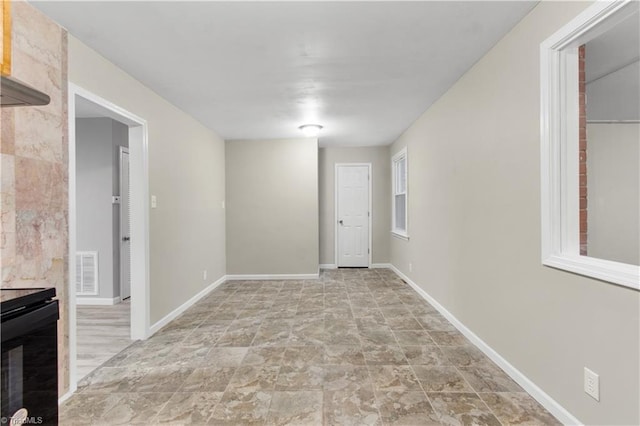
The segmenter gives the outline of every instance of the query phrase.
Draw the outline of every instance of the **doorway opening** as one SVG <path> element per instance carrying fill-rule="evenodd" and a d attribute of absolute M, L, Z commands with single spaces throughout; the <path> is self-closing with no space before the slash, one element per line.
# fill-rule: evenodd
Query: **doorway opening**
<path fill-rule="evenodd" d="M 71 83 L 69 87 L 69 254 L 69 346 L 71 392 L 76 391 L 78 381 L 136 340 L 148 338 L 149 332 L 149 273 L 147 135 L 146 121 L 99 97 Z"/>
<path fill-rule="evenodd" d="M 371 190 L 371 163 L 337 163 L 335 167 L 335 254 L 337 267 L 360 267 L 367 268 L 371 266 L 371 242 L 372 228 L 371 213 L 372 209 Z"/>

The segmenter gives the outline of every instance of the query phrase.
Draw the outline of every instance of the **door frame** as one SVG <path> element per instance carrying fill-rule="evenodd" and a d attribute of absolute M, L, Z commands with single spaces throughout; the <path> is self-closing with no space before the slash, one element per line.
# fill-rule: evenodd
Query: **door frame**
<path fill-rule="evenodd" d="M 119 261 L 120 269 L 119 267 L 120 283 L 120 296 L 121 300 L 124 300 L 123 296 L 124 272 L 122 258 L 122 243 L 125 236 L 123 232 L 122 222 L 123 222 L 122 200 L 123 188 L 122 176 L 123 160 L 123 154 L 126 153 L 129 158 L 129 184 L 131 181 L 130 176 L 130 163 L 129 148 L 121 146 L 119 148 L 119 183 L 118 181 L 120 201 L 118 212 L 119 210 L 119 228 L 118 232 L 119 238 Z M 129 255 L 129 280 L 131 284 L 131 246 L 130 244 Z M 129 283 L 129 293 L 131 297 L 131 286 Z M 131 200 L 130 194 L 130 183 L 129 185 L 129 200 Z M 131 234 L 131 225 L 129 222 L 129 231 Z M 131 207 L 129 203 L 129 211 L 131 211 Z"/>
<path fill-rule="evenodd" d="M 366 166 L 368 169 L 368 207 L 369 211 L 368 222 L 368 268 L 371 268 L 372 262 L 372 223 L 373 219 L 372 202 L 372 163 L 335 163 L 334 170 L 334 219 L 333 223 L 334 229 L 334 264 L 337 269 L 339 266 L 339 254 L 338 249 L 339 245 L 338 232 L 338 203 L 339 185 L 338 172 L 340 167 L 359 166 Z"/>
<path fill-rule="evenodd" d="M 147 339 L 150 334 L 150 309 L 149 252 L 149 182 L 148 159 L 148 125 L 146 120 L 87 90 L 69 81 L 68 86 L 68 147 L 69 159 L 68 163 L 69 237 L 69 275 L 68 279 L 69 351 L 70 386 L 69 392 L 73 393 L 77 388 L 77 328 L 75 282 L 77 220 L 76 213 L 76 97 L 82 98 L 103 107 L 111 117 L 129 126 L 130 175 L 131 245 L 131 340 Z"/>

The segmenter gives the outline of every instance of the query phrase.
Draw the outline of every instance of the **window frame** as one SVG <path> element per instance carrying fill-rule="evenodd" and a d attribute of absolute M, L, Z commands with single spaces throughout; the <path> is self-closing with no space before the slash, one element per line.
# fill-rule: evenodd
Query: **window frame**
<path fill-rule="evenodd" d="M 408 153 L 407 148 L 406 146 L 392 156 L 391 162 L 392 182 L 392 216 L 391 233 L 396 237 L 407 240 L 409 239 L 408 228 L 408 192 L 409 194 L 408 185 Z M 396 218 L 396 195 L 405 195 L 405 208 L 404 210 L 405 214 L 404 229 L 395 227 L 397 223 Z M 396 192 L 397 188 L 397 173 L 398 166 L 404 159 L 404 184 L 405 182 L 404 192 Z"/>
<path fill-rule="evenodd" d="M 541 137 L 541 260 L 544 265 L 635 289 L 640 291 L 640 266 L 580 255 L 579 226 L 579 164 L 578 160 L 579 144 L 578 57 L 578 47 L 610 29 L 622 20 L 638 10 L 638 3 L 627 0 L 618 2 L 596 2 L 545 41 L 540 46 L 541 109 L 540 113 Z"/>

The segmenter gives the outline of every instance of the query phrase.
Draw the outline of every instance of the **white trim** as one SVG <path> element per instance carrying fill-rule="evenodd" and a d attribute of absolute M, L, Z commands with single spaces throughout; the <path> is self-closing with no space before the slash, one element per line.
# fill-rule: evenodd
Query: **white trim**
<path fill-rule="evenodd" d="M 578 83 L 577 79 L 578 71 L 577 49 L 581 45 L 608 30 L 639 9 L 639 2 L 626 0 L 615 2 L 596 2 L 550 37 L 540 45 L 541 106 L 540 115 L 541 151 L 541 262 L 545 265 L 635 289 L 640 291 L 640 266 L 621 263 L 580 255 L 579 229 L 579 201 L 578 170 L 579 120 Z"/>
<path fill-rule="evenodd" d="M 391 187 L 392 191 L 391 196 L 392 201 L 391 205 L 392 209 L 391 226 L 391 234 L 405 240 L 409 240 L 408 228 L 409 214 L 408 215 L 409 208 L 408 203 L 409 199 L 408 192 L 409 183 L 408 162 L 408 149 L 406 145 L 391 157 Z M 396 220 L 396 207 L 395 198 L 396 194 L 395 190 L 396 182 L 396 162 L 404 156 L 405 168 L 405 229 L 403 230 L 395 228 Z"/>
<path fill-rule="evenodd" d="M 626 120 L 616 120 L 612 119 L 598 120 L 591 120 L 587 119 L 586 123 L 589 124 L 636 124 L 640 123 L 640 120 L 636 119 Z"/>
<path fill-rule="evenodd" d="M 73 86 L 69 82 L 68 91 L 68 103 L 67 107 L 68 121 L 68 168 L 68 183 L 69 187 L 68 196 L 68 221 L 69 269 L 68 312 L 68 332 L 69 338 L 68 342 L 69 362 L 69 391 L 62 398 L 63 401 L 73 394 L 77 388 L 77 346 L 76 291 L 75 282 L 76 260 L 76 225 L 77 221 L 76 208 L 76 176 L 75 111 L 75 95 Z"/>
<path fill-rule="evenodd" d="M 118 296 L 112 298 L 90 297 L 83 297 L 81 296 L 76 298 L 76 305 L 103 305 L 101 306 L 115 305 L 121 302 L 120 297 Z"/>
<path fill-rule="evenodd" d="M 585 256 L 574 256 L 564 254 L 560 255 L 550 255 L 542 262 L 547 266 L 561 269 L 578 274 L 617 284 L 634 289 L 640 290 L 640 267 L 633 265 L 602 259 Z"/>
<path fill-rule="evenodd" d="M 457 329 L 516 382 L 535 399 L 552 414 L 565 425 L 579 425 L 584 424 L 539 387 L 530 379 L 510 363 L 459 320 L 436 300 L 393 265 L 391 265 L 391 269 L 419 294 L 424 299 L 432 305 L 437 310 Z"/>
<path fill-rule="evenodd" d="M 373 269 L 384 268 L 388 269 L 392 268 L 390 263 L 371 263 L 369 267 L 369 268 Z M 338 268 L 336 264 L 321 264 L 319 265 L 320 269 L 338 269 Z"/>
<path fill-rule="evenodd" d="M 148 129 L 145 122 L 144 126 L 129 128 L 130 174 L 130 199 L 131 271 L 131 340 L 145 339 L 149 337 L 150 329 L 150 248 L 149 225 L 149 184 L 148 147 Z M 132 140 L 137 140 L 143 143 L 132 143 Z"/>
<path fill-rule="evenodd" d="M 59 407 L 61 405 L 67 400 L 75 393 L 75 388 L 72 392 L 72 390 L 67 391 L 65 394 L 58 398 L 58 403 Z"/>
<path fill-rule="evenodd" d="M 335 163 L 334 166 L 334 241 L 334 252 L 335 268 L 339 267 L 338 250 L 338 200 L 338 168 L 345 166 L 368 166 L 368 209 L 369 213 L 368 220 L 368 225 L 369 229 L 368 234 L 368 263 L 367 267 L 371 267 L 372 261 L 373 248 L 372 245 L 372 225 L 373 219 L 372 196 L 372 182 L 373 178 L 372 173 L 372 163 Z"/>
<path fill-rule="evenodd" d="M 335 264 L 320 264 L 319 267 L 321 269 L 337 269 L 337 265 Z"/>
<path fill-rule="evenodd" d="M 372 227 L 374 215 L 372 202 L 373 200 L 372 186 L 373 182 L 373 170 L 372 163 L 366 163 L 368 167 L 368 204 L 369 202 L 368 211 L 368 223 L 369 227 L 368 234 L 368 265 L 370 268 L 372 263 L 373 247 L 372 242 L 373 232 Z"/>
<path fill-rule="evenodd" d="M 337 269 L 339 266 L 339 260 L 338 262 L 339 250 L 338 227 L 338 197 L 339 193 L 338 188 L 338 167 L 337 162 L 334 166 L 334 219 L 333 223 L 334 229 L 334 262 Z"/>
<path fill-rule="evenodd" d="M 407 233 L 402 233 L 399 231 L 391 231 L 392 236 L 400 239 L 408 241 L 410 239 Z"/>
<path fill-rule="evenodd" d="M 243 274 L 227 275 L 226 278 L 228 281 L 243 280 L 291 280 L 314 279 L 319 279 L 319 273 L 314 274 Z"/>
<path fill-rule="evenodd" d="M 118 206 L 118 213 L 119 217 L 118 222 L 119 226 L 118 233 L 119 237 L 118 242 L 119 246 L 118 248 L 120 271 L 119 270 L 120 284 L 120 295 L 123 295 L 124 274 L 124 268 L 122 267 L 123 261 L 122 251 L 123 240 L 125 236 L 123 233 L 123 218 L 122 199 Z M 129 157 L 130 153 L 128 147 L 119 146 L 118 153 L 119 168 L 118 171 L 118 194 L 121 198 L 123 194 L 123 157 L 125 153 Z M 129 270 L 129 296 L 130 298 L 131 284 L 131 270 Z M 129 268 L 131 268 L 131 262 L 130 257 L 131 247 L 129 247 Z M 129 211 L 131 210 L 130 203 L 131 198 L 129 189 Z M 129 182 L 130 180 L 130 164 L 129 167 Z M 129 224 L 129 230 L 131 230 L 130 222 Z"/>
<path fill-rule="evenodd" d="M 154 334 L 172 321 L 184 312 L 227 280 L 227 276 L 223 276 L 205 288 L 168 314 L 150 327 L 150 336 Z"/>
<path fill-rule="evenodd" d="M 76 253 L 76 228 L 77 224 L 76 207 L 76 131 L 75 120 L 76 110 L 75 99 L 77 95 L 106 109 L 112 118 L 119 120 L 129 126 L 131 203 L 131 224 L 132 236 L 131 259 L 132 263 L 131 274 L 132 279 L 131 294 L 131 336 L 133 340 L 146 339 L 149 335 L 150 292 L 149 273 L 149 215 L 148 138 L 148 126 L 145 120 L 123 109 L 107 100 L 88 91 L 69 81 L 68 86 L 68 121 L 69 137 L 68 150 L 69 154 L 68 171 L 69 191 L 68 195 L 69 207 L 69 254 Z M 77 330 L 75 282 L 75 273 L 70 273 L 68 278 L 69 316 L 69 392 L 73 393 L 77 388 Z M 69 255 L 69 271 L 75 271 L 75 255 Z"/>

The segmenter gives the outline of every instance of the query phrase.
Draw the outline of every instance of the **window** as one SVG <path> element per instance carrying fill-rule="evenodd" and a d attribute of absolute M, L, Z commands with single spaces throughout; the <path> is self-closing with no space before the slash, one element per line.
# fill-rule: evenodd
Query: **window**
<path fill-rule="evenodd" d="M 640 179 L 638 163 L 638 125 L 640 121 L 640 91 L 638 84 L 639 6 L 637 2 L 597 2 L 541 44 L 541 183 L 542 261 L 544 265 L 640 290 L 640 258 L 638 240 L 639 215 L 638 186 Z"/>
<path fill-rule="evenodd" d="M 406 147 L 392 157 L 392 188 L 393 193 L 392 220 L 392 233 L 402 238 L 408 239 L 407 226 L 408 211 L 407 206 L 407 149 Z"/>

